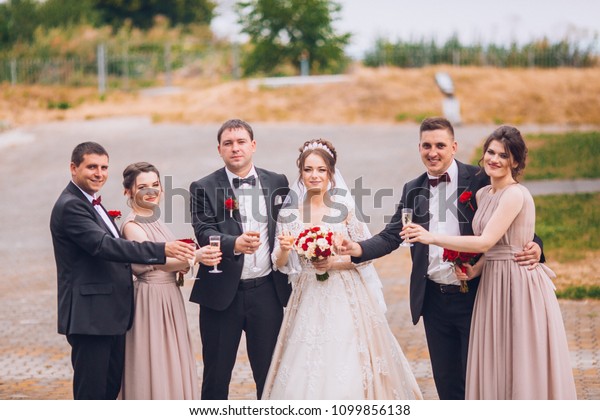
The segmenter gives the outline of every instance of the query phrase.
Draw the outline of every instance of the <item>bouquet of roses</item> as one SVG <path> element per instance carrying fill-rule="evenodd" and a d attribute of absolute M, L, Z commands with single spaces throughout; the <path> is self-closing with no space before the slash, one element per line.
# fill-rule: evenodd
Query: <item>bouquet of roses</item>
<path fill-rule="evenodd" d="M 332 246 L 333 248 L 333 232 L 319 226 L 315 226 L 305 230 L 299 234 L 294 244 L 296 250 L 299 255 L 310 261 L 315 261 L 322 260 L 333 255 Z M 318 281 L 323 281 L 328 279 L 329 275 L 327 272 L 321 273 L 317 272 L 316 277 Z"/>
<path fill-rule="evenodd" d="M 457 266 L 460 268 L 463 273 L 466 273 L 467 268 L 463 264 L 467 263 L 474 265 L 482 254 L 474 253 L 461 252 L 447 249 L 443 249 L 443 260 L 451 263 L 452 267 Z M 461 280 L 460 290 L 463 294 L 468 292 L 468 286 L 466 280 Z"/>

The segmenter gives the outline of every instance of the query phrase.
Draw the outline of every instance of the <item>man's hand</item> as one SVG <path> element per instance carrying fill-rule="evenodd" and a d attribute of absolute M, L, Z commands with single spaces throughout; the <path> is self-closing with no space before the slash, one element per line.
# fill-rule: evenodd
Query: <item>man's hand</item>
<path fill-rule="evenodd" d="M 528 270 L 532 270 L 538 266 L 541 256 L 542 252 L 540 246 L 535 242 L 531 241 L 524 247 L 523 251 L 515 254 L 515 261 L 517 261 L 519 265 L 528 267 Z"/>
<path fill-rule="evenodd" d="M 358 243 L 351 240 L 345 237 L 341 245 L 336 247 L 337 255 L 348 255 L 352 257 L 361 257 L 363 252 L 362 247 Z"/>
<path fill-rule="evenodd" d="M 259 248 L 261 244 L 260 239 L 258 232 L 255 233 L 251 232 L 245 232 L 237 238 L 235 242 L 234 248 L 234 252 L 241 254 L 253 254 Z"/>
<path fill-rule="evenodd" d="M 190 260 L 195 258 L 195 245 L 186 243 L 181 241 L 173 241 L 165 243 L 165 253 L 167 257 L 175 258 L 181 261 L 186 262 Z"/>

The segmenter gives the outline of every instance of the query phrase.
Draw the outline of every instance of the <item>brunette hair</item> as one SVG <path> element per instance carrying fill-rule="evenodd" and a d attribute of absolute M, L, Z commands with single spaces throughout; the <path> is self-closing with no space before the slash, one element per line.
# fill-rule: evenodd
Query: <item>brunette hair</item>
<path fill-rule="evenodd" d="M 337 160 L 337 153 L 332 143 L 324 139 L 318 138 L 320 139 L 313 139 L 305 142 L 299 150 L 300 154 L 297 160 L 297 166 L 299 170 L 300 179 L 302 179 L 302 170 L 308 156 L 314 153 L 321 157 L 324 161 L 326 165 L 329 181 L 332 187 L 335 187 L 335 182 L 334 178 L 335 174 L 335 167 Z"/>
<path fill-rule="evenodd" d="M 420 136 L 424 132 L 429 131 L 433 131 L 442 129 L 447 131 L 451 136 L 452 139 L 454 139 L 454 130 L 452 124 L 447 119 L 440 117 L 430 117 L 422 121 L 420 128 Z"/>
<path fill-rule="evenodd" d="M 484 156 L 489 146 L 492 141 L 498 141 L 503 144 L 506 152 L 510 154 L 511 166 L 511 172 L 513 179 L 517 180 L 517 177 L 521 175 L 526 165 L 526 161 L 528 150 L 520 132 L 517 128 L 505 125 L 499 127 L 490 134 L 486 140 L 483 147 L 483 154 Z M 483 155 L 479 161 L 479 166 L 483 169 Z M 517 163 L 516 168 L 511 165 Z"/>
<path fill-rule="evenodd" d="M 160 180 L 160 174 L 157 168 L 153 165 L 147 162 L 136 162 L 138 163 L 133 163 L 127 166 L 123 172 L 123 187 L 128 190 L 132 190 L 135 184 L 135 180 L 139 174 L 144 173 L 154 172 Z"/>
<path fill-rule="evenodd" d="M 254 140 L 253 131 L 252 127 L 246 122 L 242 120 L 238 119 L 230 119 L 224 123 L 220 128 L 217 135 L 217 139 L 219 144 L 220 144 L 222 134 L 225 130 L 234 129 L 243 129 L 247 131 L 249 135 L 251 140 Z"/>
<path fill-rule="evenodd" d="M 72 152 L 71 158 L 71 162 L 75 164 L 78 167 L 83 161 L 85 155 L 90 154 L 94 154 L 102 156 L 108 156 L 108 154 L 104 147 L 97 143 L 93 142 L 85 142 L 77 145 Z"/>

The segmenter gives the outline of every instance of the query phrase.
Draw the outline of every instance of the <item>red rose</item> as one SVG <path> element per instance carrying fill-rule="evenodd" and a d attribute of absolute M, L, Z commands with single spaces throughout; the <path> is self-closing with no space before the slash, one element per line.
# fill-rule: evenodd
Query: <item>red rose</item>
<path fill-rule="evenodd" d="M 110 217 L 114 219 L 119 219 L 122 215 L 121 211 L 117 210 L 110 210 L 107 212 Z"/>
<path fill-rule="evenodd" d="M 320 227 L 318 226 L 316 226 L 310 229 L 311 232 L 315 232 L 315 233 L 320 231 Z"/>
<path fill-rule="evenodd" d="M 443 260 L 452 262 L 456 262 L 454 261 L 459 258 L 459 252 L 457 251 L 446 249 L 444 249 L 443 256 Z"/>
<path fill-rule="evenodd" d="M 460 204 L 461 203 L 468 203 L 468 204 L 471 209 L 471 210 L 475 211 L 473 206 L 470 200 L 471 200 L 473 193 L 470 191 L 464 191 L 459 197 Z"/>
<path fill-rule="evenodd" d="M 226 199 L 224 203 L 225 207 L 225 209 L 229 211 L 230 215 L 230 217 L 233 217 L 233 211 L 238 209 L 238 202 L 234 198 L 230 197 Z"/>

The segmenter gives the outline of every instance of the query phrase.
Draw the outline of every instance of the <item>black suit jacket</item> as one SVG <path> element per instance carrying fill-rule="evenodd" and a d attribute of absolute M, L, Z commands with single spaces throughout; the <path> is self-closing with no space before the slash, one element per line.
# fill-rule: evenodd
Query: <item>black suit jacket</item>
<path fill-rule="evenodd" d="M 62 334 L 117 335 L 124 334 L 131 325 L 133 314 L 133 296 L 132 273 L 129 263 L 152 264 L 165 264 L 164 243 L 155 243 L 151 242 L 137 243 L 114 237 L 99 214 L 77 186 L 70 182 L 58 198 L 51 213 L 50 226 L 57 269 L 58 297 L 58 332 Z"/>
<path fill-rule="evenodd" d="M 209 236 L 216 235 L 221 236 L 221 250 L 224 256 L 219 266 L 221 274 L 207 273 L 212 267 L 201 265 L 190 296 L 191 301 L 215 310 L 224 310 L 230 305 L 236 295 L 246 254 L 234 255 L 235 241 L 243 232 L 239 210 L 233 210 L 233 218 L 225 207 L 225 199 L 235 197 L 234 190 L 230 184 L 225 168 L 222 168 L 190 185 L 192 223 L 198 243 L 202 246 L 209 244 Z M 265 200 L 267 209 L 269 249 L 273 252 L 277 215 L 289 190 L 287 178 L 283 175 L 255 167 Z M 281 306 L 286 306 L 291 290 L 287 276 L 277 271 L 273 271 L 275 286 Z"/>
<path fill-rule="evenodd" d="M 413 222 L 417 223 L 429 230 L 429 203 L 430 193 L 427 172 L 406 183 L 403 189 L 401 200 L 391 221 L 382 232 L 368 240 L 359 243 L 364 251 L 360 259 L 353 258 L 353 261 L 358 262 L 366 261 L 386 255 L 397 249 L 402 240 L 399 235 L 402 228 L 401 217 L 401 210 L 405 207 L 413 209 Z M 458 184 L 457 197 L 468 191 L 473 194 L 469 202 L 463 202 L 457 201 L 458 216 L 461 235 L 473 235 L 472 223 L 477 205 L 475 197 L 477 190 L 489 184 L 489 179 L 484 172 L 479 173 L 481 168 L 456 161 L 458 166 Z M 412 266 L 410 286 L 410 305 L 413 324 L 417 323 L 422 313 L 425 296 L 427 271 L 429 263 L 429 245 L 415 243 L 411 249 Z M 533 239 L 542 247 L 541 241 L 537 236 Z M 471 282 L 478 282 L 479 278 L 471 280 Z M 450 206 L 454 203 L 446 203 Z"/>

